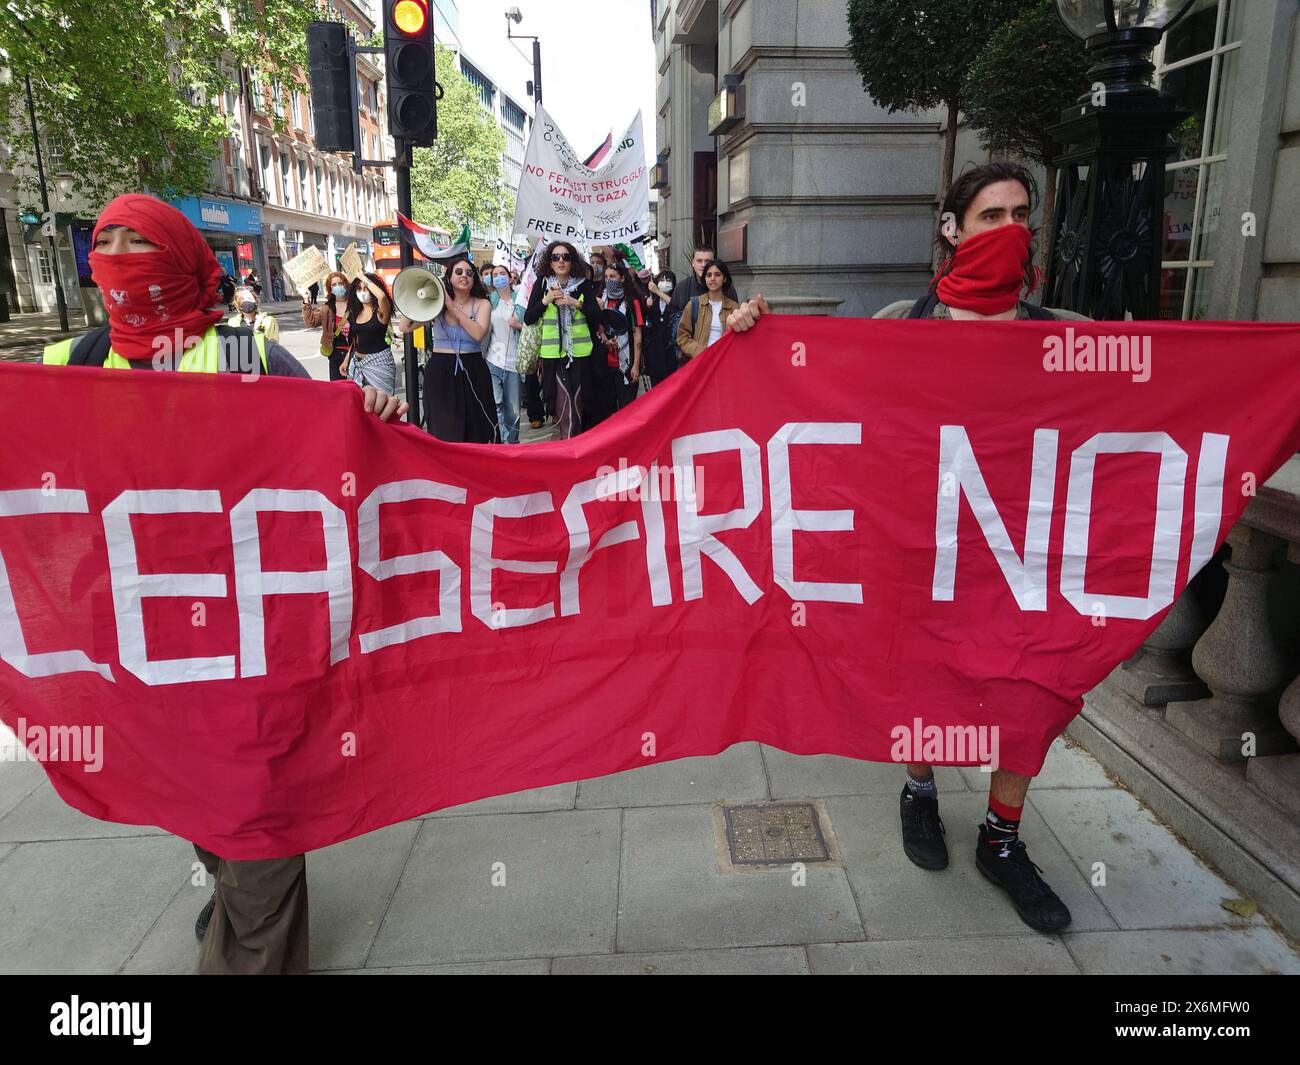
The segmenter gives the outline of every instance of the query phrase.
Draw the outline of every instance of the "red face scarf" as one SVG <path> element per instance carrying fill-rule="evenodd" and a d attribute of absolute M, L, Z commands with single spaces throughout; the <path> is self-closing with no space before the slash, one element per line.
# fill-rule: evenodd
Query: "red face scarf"
<path fill-rule="evenodd" d="M 1025 284 L 1025 271 L 1030 259 L 1031 231 L 1020 224 L 1008 224 L 976 235 L 958 244 L 947 271 L 938 279 L 937 294 L 945 305 L 987 315 L 1002 313 L 1014 307 Z M 1028 290 L 1033 291 L 1037 284 L 1037 271 Z"/>
<path fill-rule="evenodd" d="M 213 309 L 222 272 L 213 253 L 197 230 L 179 210 L 149 195 L 128 194 L 115 197 L 100 215 L 93 233 L 91 245 L 105 227 L 116 225 L 128 227 L 162 248 L 158 251 L 113 254 L 93 251 L 88 255 L 93 279 L 102 291 L 108 316 L 112 351 L 130 360 L 148 360 L 159 354 L 175 359 L 223 316 L 221 309 Z"/>

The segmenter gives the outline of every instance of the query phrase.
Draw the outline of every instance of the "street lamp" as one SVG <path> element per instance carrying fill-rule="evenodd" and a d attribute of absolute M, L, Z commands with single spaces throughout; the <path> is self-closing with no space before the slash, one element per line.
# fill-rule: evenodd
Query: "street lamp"
<path fill-rule="evenodd" d="M 1056 0 L 1059 18 L 1069 31 L 1082 40 L 1095 62 L 1089 72 L 1089 87 L 1048 131 L 1061 150 L 1054 162 L 1061 173 L 1044 304 L 1073 310 L 1098 320 L 1149 319 L 1158 317 L 1165 165 L 1172 150 L 1169 135 L 1187 116 L 1172 99 L 1159 93 L 1150 82 L 1155 69 L 1150 55 L 1165 32 L 1185 14 L 1194 0 Z"/>
<path fill-rule="evenodd" d="M 518 25 L 522 22 L 522 15 L 518 7 L 512 7 L 504 13 L 507 23 L 507 38 L 511 40 L 528 39 L 532 41 L 532 57 L 534 77 L 529 86 L 529 90 L 535 101 L 536 106 L 540 108 L 542 102 L 541 71 L 540 42 L 538 36 L 516 35 L 511 32 L 510 23 Z"/>
<path fill-rule="evenodd" d="M 57 216 L 50 209 L 47 184 L 40 144 L 40 138 L 30 77 L 26 74 L 24 78 L 27 105 L 33 140 L 33 144 L 44 217 L 54 223 L 54 232 L 50 234 L 51 245 L 50 250 L 52 275 L 61 330 L 65 333 L 69 331 L 68 309 L 64 292 L 59 261 L 57 231 Z"/>
<path fill-rule="evenodd" d="M 1086 42 L 1088 50 L 1096 53 L 1096 62 L 1089 72 L 1089 82 L 1106 84 L 1109 94 L 1157 95 L 1157 90 L 1149 83 L 1154 70 L 1150 55 L 1164 33 L 1185 15 L 1192 5 L 1193 0 L 1056 0 L 1059 18 L 1073 35 Z M 1086 92 L 1080 101 L 1092 94 Z"/>

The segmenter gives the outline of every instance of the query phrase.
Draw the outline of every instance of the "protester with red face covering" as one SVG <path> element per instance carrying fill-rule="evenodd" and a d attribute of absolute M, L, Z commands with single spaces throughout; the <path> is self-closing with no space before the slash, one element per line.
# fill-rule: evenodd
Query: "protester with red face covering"
<path fill-rule="evenodd" d="M 45 348 L 44 362 L 137 370 L 195 370 L 309 377 L 289 351 L 251 329 L 222 326 L 221 269 L 206 242 L 180 211 L 152 197 L 130 193 L 116 198 L 104 210 L 94 228 L 89 259 L 94 281 L 102 290 L 110 324 Z M 194 929 L 201 943 L 199 970 L 205 973 L 259 973 L 306 972 L 308 961 L 308 901 L 304 855 L 261 861 L 229 861 L 195 846 L 196 852 L 216 886 Z M 373 388 L 363 389 L 365 409 L 385 420 L 401 416 L 407 405 Z M 173 441 L 173 446 L 191 446 L 191 441 Z"/>
<path fill-rule="evenodd" d="M 951 186 L 943 205 L 938 242 L 944 257 L 927 294 L 919 299 L 895 302 L 876 313 L 876 318 L 923 318 L 962 321 L 1013 320 L 1088 320 L 1071 311 L 1040 308 L 1021 299 L 1022 290 L 1034 291 L 1040 278 L 1032 256 L 1033 232 L 1028 228 L 1037 192 L 1033 178 L 1023 167 L 1009 163 L 995 163 L 966 170 Z M 1031 779 L 999 768 L 992 773 L 986 819 L 979 827 L 975 862 L 983 875 L 1005 891 L 1022 920 L 1037 931 L 1055 933 L 1070 925 L 1069 909 L 1043 880 L 1019 836 L 1021 815 Z M 939 817 L 937 788 L 930 765 L 909 764 L 899 803 L 904 853 L 913 863 L 927 870 L 941 870 L 949 864 L 944 827 Z M 761 295 L 741 306 L 729 319 L 729 329 L 743 333 L 769 310 Z"/>

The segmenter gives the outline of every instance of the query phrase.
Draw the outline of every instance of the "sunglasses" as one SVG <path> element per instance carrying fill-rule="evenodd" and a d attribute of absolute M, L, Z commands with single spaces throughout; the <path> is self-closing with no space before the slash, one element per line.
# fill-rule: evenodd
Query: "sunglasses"
<path fill-rule="evenodd" d="M 558 253 L 550 255 L 550 262 L 571 262 L 573 257 L 568 253 Z"/>
<path fill-rule="evenodd" d="M 476 276 L 475 271 L 471 270 L 454 270 L 451 276 L 472 277 Z"/>

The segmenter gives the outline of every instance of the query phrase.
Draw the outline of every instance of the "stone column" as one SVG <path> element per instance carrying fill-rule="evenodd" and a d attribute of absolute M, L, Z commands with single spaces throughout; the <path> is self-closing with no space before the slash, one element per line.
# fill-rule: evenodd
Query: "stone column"
<path fill-rule="evenodd" d="M 1300 820 L 1300 752 L 1268 757 L 1250 759 L 1247 765 L 1247 782 Z M 1279 706 L 1279 719 L 1281 724 L 1296 742 L 1300 744 L 1300 676 L 1296 676 L 1283 694 Z M 1288 551 L 1289 560 L 1300 565 L 1300 544 L 1290 543 Z"/>
<path fill-rule="evenodd" d="M 1280 541 L 1273 536 L 1239 523 L 1227 537 L 1232 549 L 1231 560 L 1224 564 L 1230 578 L 1220 612 L 1193 649 L 1192 666 L 1213 693 L 1206 699 L 1168 703 L 1166 722 L 1222 761 L 1243 761 L 1247 736 L 1253 737 L 1254 755 L 1282 754 L 1293 750 L 1293 741 L 1280 724 L 1271 697 L 1285 679 L 1282 655 L 1271 630 L 1268 609 L 1268 589 L 1276 570 L 1274 560 Z"/>
<path fill-rule="evenodd" d="M 1171 702 L 1197 700 L 1210 694 L 1205 684 L 1197 675 L 1190 664 L 1192 650 L 1207 628 L 1208 620 L 1203 609 L 1188 589 L 1184 590 L 1163 621 L 1144 643 L 1133 658 L 1112 674 L 1112 680 L 1143 707 L 1162 707 Z"/>

